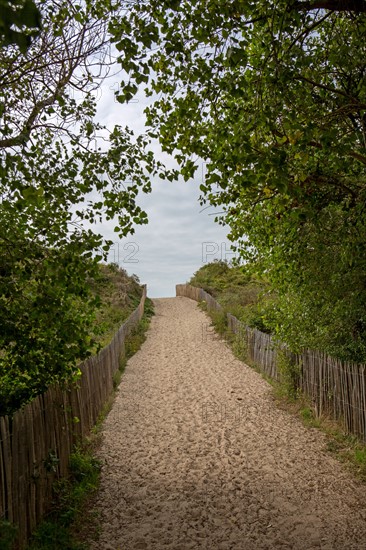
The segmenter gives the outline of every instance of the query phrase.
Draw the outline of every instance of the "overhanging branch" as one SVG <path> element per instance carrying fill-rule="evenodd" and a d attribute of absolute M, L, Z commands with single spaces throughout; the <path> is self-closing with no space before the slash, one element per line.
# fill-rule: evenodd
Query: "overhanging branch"
<path fill-rule="evenodd" d="M 366 13 L 366 1 L 362 0 L 351 0 L 347 1 L 341 0 L 317 0 L 311 1 L 298 1 L 294 3 L 290 6 L 290 10 L 296 9 L 302 11 L 308 11 L 322 9 L 337 12 L 347 12 L 362 13 Z"/>

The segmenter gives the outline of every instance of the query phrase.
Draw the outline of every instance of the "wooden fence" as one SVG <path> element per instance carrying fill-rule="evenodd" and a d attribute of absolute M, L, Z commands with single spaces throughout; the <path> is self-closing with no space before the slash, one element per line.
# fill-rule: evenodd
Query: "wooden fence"
<path fill-rule="evenodd" d="M 99 354 L 88 359 L 79 366 L 82 374 L 76 386 L 65 389 L 57 386 L 49 388 L 47 392 L 38 396 L 12 417 L 0 417 L 0 519 L 5 519 L 18 526 L 18 535 L 17 548 L 23 548 L 29 536 L 49 508 L 52 498 L 52 485 L 55 480 L 66 475 L 68 470 L 69 457 L 74 445 L 89 434 L 113 389 L 113 376 L 119 368 L 121 359 L 125 352 L 124 339 L 138 323 L 143 316 L 146 293 L 145 285 L 140 304 L 116 333 L 110 344 L 101 350 Z"/>
<path fill-rule="evenodd" d="M 324 412 L 342 423 L 346 432 L 355 434 L 366 442 L 366 365 L 344 362 L 317 351 L 305 350 L 300 354 L 287 354 L 298 368 L 297 386 L 311 399 L 316 415 L 321 416 Z M 243 339 L 247 348 L 248 358 L 254 363 L 267 375 L 277 380 L 282 379 L 278 367 L 278 350 L 287 348 L 282 344 L 275 341 L 270 335 L 246 326 L 235 317 L 228 313 L 227 318 L 229 329 Z M 202 289 L 196 288 L 189 285 L 180 284 L 176 286 L 176 295 L 190 298 L 197 301 L 206 301 L 208 310 L 222 310 L 221 305 L 210 295 Z"/>

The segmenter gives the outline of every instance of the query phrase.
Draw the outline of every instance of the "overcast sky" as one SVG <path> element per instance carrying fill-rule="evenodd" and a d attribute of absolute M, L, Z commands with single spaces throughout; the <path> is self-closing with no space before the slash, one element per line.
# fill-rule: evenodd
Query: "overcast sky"
<path fill-rule="evenodd" d="M 115 261 L 130 274 L 136 273 L 142 282 L 147 284 L 149 297 L 160 297 L 175 296 L 175 284 L 187 282 L 193 274 L 203 264 L 218 258 L 230 260 L 233 256 L 226 234 L 227 230 L 214 222 L 213 207 L 203 210 L 198 201 L 199 187 L 204 177 L 204 168 L 197 170 L 196 178 L 188 182 L 181 181 L 172 183 L 156 180 L 152 181 L 152 193 L 147 195 L 141 194 L 138 203 L 148 214 L 149 224 L 145 226 L 136 226 L 136 233 L 128 238 L 118 241 L 113 230 L 115 222 L 107 222 L 98 228 L 103 235 L 115 243 L 109 257 L 109 261 Z M 118 81 L 122 79 L 117 76 L 105 83 L 98 98 L 98 117 L 101 122 L 111 128 L 116 124 L 129 127 L 137 134 L 144 132 L 144 116 L 143 111 L 148 101 L 141 92 L 134 101 L 126 105 L 119 104 L 114 97 L 114 93 L 118 86 Z M 160 153 L 158 144 L 153 144 L 152 148 L 158 157 L 173 168 L 175 160 Z"/>

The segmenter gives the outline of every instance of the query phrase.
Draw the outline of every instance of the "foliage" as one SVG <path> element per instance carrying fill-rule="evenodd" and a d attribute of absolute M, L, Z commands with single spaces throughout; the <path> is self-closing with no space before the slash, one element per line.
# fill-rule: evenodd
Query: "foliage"
<path fill-rule="evenodd" d="M 140 348 L 143 343 L 146 339 L 146 332 L 150 324 L 151 317 L 154 315 L 154 308 L 152 300 L 146 297 L 145 304 L 145 308 L 143 317 L 137 326 L 131 332 L 126 339 L 125 344 L 125 354 L 126 360 L 135 354 Z"/>
<path fill-rule="evenodd" d="M 196 272 L 189 282 L 191 285 L 202 288 L 216 299 L 223 307 L 225 314 L 228 312 L 250 327 L 257 328 L 265 332 L 270 332 L 270 324 L 269 320 L 272 316 L 272 310 L 276 299 L 269 290 L 268 283 L 251 272 L 247 266 L 229 266 L 226 262 L 220 261 L 214 261 L 203 266 Z"/>
<path fill-rule="evenodd" d="M 139 304 L 142 294 L 142 288 L 136 275 L 129 276 L 125 270 L 121 268 L 116 264 L 100 264 L 98 272 L 94 278 L 90 282 L 92 293 L 100 298 L 100 305 L 96 312 L 96 317 L 91 329 L 91 335 L 97 345 L 97 349 L 108 344 L 119 327 L 136 308 Z"/>
<path fill-rule="evenodd" d="M 201 267 L 190 280 L 190 285 L 202 288 L 207 292 L 213 296 L 216 297 L 220 291 L 228 287 L 245 285 L 247 281 L 242 270 L 236 270 L 230 269 L 229 265 L 226 261 L 216 260 Z"/>
<path fill-rule="evenodd" d="M 119 125 L 109 129 L 96 122 L 96 98 L 115 61 L 109 39 L 108 28 L 114 18 L 120 17 L 122 8 L 107 0 L 92 0 L 75 4 L 69 0 L 39 2 L 38 7 L 43 25 L 39 29 L 32 1 L 5 2 L 11 11 L 11 29 L 33 37 L 25 49 L 14 36 L 0 42 L 0 105 L 0 369 L 1 414 L 11 410 L 56 380 L 61 381 L 77 376 L 76 363 L 89 355 L 94 346 L 91 336 L 91 329 L 98 300 L 90 291 L 89 282 L 97 273 L 97 263 L 105 258 L 112 242 L 104 240 L 94 228 L 95 223 L 116 218 L 115 233 L 120 237 L 133 233 L 135 224 L 147 224 L 147 215 L 138 204 L 138 194 L 151 192 L 151 177 L 157 174 L 173 178 L 148 150 L 149 139 L 145 136 L 135 137 L 130 130 Z M 39 32 L 35 33 L 26 27 L 26 22 L 36 25 Z M 1 16 L 8 17 L 5 9 Z"/>
<path fill-rule="evenodd" d="M 98 303 L 98 298 L 92 295 L 85 283 L 85 276 L 91 277 L 96 269 L 96 263 L 82 256 L 77 257 L 75 250 L 80 254 L 83 246 L 76 241 L 60 250 L 50 249 L 35 245 L 26 247 L 24 256 L 21 247 L 11 250 L 9 256 L 4 255 L 0 271 L 0 321 L 1 325 L 0 342 L 0 414 L 8 414 L 35 395 L 44 391 L 48 385 L 56 381 L 62 381 L 78 375 L 77 361 L 89 356 L 93 344 L 90 334 L 90 327 L 94 319 L 94 310 Z"/>
<path fill-rule="evenodd" d="M 301 369 L 289 352 L 281 347 L 277 347 L 276 364 L 280 378 L 280 388 L 288 399 L 295 400 L 300 396 L 299 381 Z"/>
<path fill-rule="evenodd" d="M 276 331 L 280 339 L 289 343 L 295 352 L 303 347 L 320 349 L 345 360 L 351 360 L 362 362 L 366 360 L 364 337 L 365 333 L 365 307 L 366 303 L 365 286 L 365 269 L 363 248 L 365 235 L 361 204 L 349 210 L 339 206 L 332 205 L 323 209 L 306 222 L 300 231 L 290 233 L 290 222 L 277 225 L 272 233 L 281 245 L 276 247 L 267 257 L 262 259 L 262 265 L 279 294 L 271 325 L 272 330 Z M 266 250 L 264 240 L 268 233 L 263 223 L 263 250 Z"/>
<path fill-rule="evenodd" d="M 6 264 L 1 267 L 0 288 L 1 301 L 0 318 L 2 329 L 0 336 L 0 414 L 10 414 L 22 405 L 46 389 L 52 383 L 72 380 L 79 376 L 78 362 L 108 343 L 112 335 L 139 303 L 142 291 L 135 276 L 129 277 L 124 270 L 114 266 L 100 265 L 95 261 L 80 256 L 77 263 L 74 250 L 49 250 L 34 247 L 32 259 L 28 248 L 26 257 L 19 257 L 8 273 Z M 81 251 L 80 244 L 76 250 Z"/>
<path fill-rule="evenodd" d="M 235 356 L 239 359 L 243 361 L 248 362 L 249 361 L 248 354 L 248 346 L 247 339 L 242 333 L 240 334 L 236 334 L 233 339 L 232 344 L 232 350 Z"/>
<path fill-rule="evenodd" d="M 214 327 L 218 334 L 224 337 L 227 335 L 227 331 L 228 325 L 227 320 L 227 316 L 225 311 L 221 310 L 215 311 L 217 310 L 211 310 L 210 315 L 212 322 L 213 327 Z"/>
<path fill-rule="evenodd" d="M 147 140 L 143 135 L 135 138 L 130 130 L 117 125 L 109 129 L 96 122 L 96 98 L 104 79 L 111 70 L 114 62 L 109 41 L 108 27 L 114 17 L 118 17 L 118 10 L 107 1 L 95 0 L 77 5 L 66 0 L 56 3 L 49 1 L 41 3 L 43 28 L 24 54 L 13 48 L 3 48 L 0 52 L 0 105 L 1 195 L 9 223 L 17 221 L 30 224 L 29 238 L 53 239 L 58 244 L 71 232 L 82 232 L 86 238 L 89 234 L 83 230 L 83 220 L 91 223 L 116 216 L 119 223 L 115 231 L 122 237 L 133 231 L 133 224 L 146 223 L 146 215 L 136 203 L 138 191 L 150 192 L 150 176 L 164 170 L 160 163 L 155 162 L 151 151 L 146 150 Z"/>
<path fill-rule="evenodd" d="M 86 502 L 96 490 L 99 484 L 100 463 L 89 448 L 77 448 L 70 457 L 69 477 L 58 481 L 54 485 L 54 504 L 51 513 L 47 519 L 40 524 L 29 543 L 28 550 L 56 550 L 60 549 L 81 550 L 86 546 L 75 540 L 72 533 L 72 526 L 80 517 Z"/>
<path fill-rule="evenodd" d="M 41 19 L 40 12 L 35 3 L 31 0 L 0 0 L 0 46 L 8 46 L 15 43 L 23 53 L 30 44 L 33 36 L 37 35 L 41 26 Z"/>
<path fill-rule="evenodd" d="M 12 550 L 17 534 L 17 527 L 12 524 L 8 521 L 0 518 L 0 550 Z"/>
<path fill-rule="evenodd" d="M 256 271 L 264 274 L 279 299 L 270 321 L 272 329 L 295 350 L 305 347 L 316 347 L 346 360 L 366 361 L 366 303 L 365 286 L 366 114 L 366 2 L 281 0 L 246 2 L 241 0 L 184 2 L 167 1 L 142 1 L 132 7 L 123 19 L 111 26 L 116 47 L 125 53 L 119 58 L 130 79 L 120 95 L 121 102 L 130 99 L 140 83 L 146 83 L 146 93 L 159 96 L 147 110 L 147 119 L 152 135 L 158 135 L 163 149 L 174 154 L 186 179 L 193 176 L 202 159 L 206 164 L 206 179 L 201 186 L 202 200 L 220 208 L 219 223 L 226 224 L 242 258 L 253 263 Z"/>

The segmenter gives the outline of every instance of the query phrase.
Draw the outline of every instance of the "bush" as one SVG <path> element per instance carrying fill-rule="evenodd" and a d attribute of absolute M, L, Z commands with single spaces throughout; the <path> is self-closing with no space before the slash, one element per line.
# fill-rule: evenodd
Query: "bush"
<path fill-rule="evenodd" d="M 253 328 L 257 328 L 270 334 L 271 330 L 272 311 L 276 299 L 277 298 L 268 292 L 268 284 L 251 273 L 246 266 L 239 266 L 231 267 L 225 262 L 219 261 L 215 261 L 200 268 L 194 275 L 189 283 L 193 286 L 200 287 L 217 299 L 218 302 L 222 305 L 225 312 L 229 312 L 245 324 Z"/>

